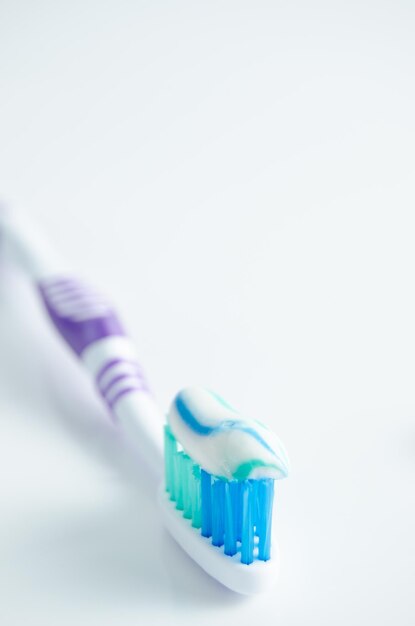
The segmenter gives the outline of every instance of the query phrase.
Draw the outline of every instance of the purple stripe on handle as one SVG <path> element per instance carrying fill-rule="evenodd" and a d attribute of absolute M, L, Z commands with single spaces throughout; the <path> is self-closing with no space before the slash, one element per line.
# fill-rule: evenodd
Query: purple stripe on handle
<path fill-rule="evenodd" d="M 114 377 L 105 387 L 100 389 L 100 392 L 104 397 L 107 396 L 116 383 L 124 379 L 134 379 L 140 383 L 147 389 L 147 386 L 145 381 L 142 376 L 132 373 L 123 373 Z"/>
<path fill-rule="evenodd" d="M 98 340 L 106 337 L 117 336 L 126 336 L 121 323 L 115 311 L 111 309 L 104 309 L 100 315 L 92 306 L 89 316 L 84 310 L 81 303 L 79 306 L 79 312 L 83 315 L 77 315 L 77 311 L 71 309 L 69 313 L 63 312 L 54 305 L 53 298 L 48 295 L 48 289 L 52 285 L 63 284 L 80 285 L 79 282 L 68 277 L 63 277 L 48 281 L 40 282 L 38 286 L 41 296 L 52 321 L 59 332 L 76 353 L 80 355 L 86 347 Z"/>
<path fill-rule="evenodd" d="M 141 371 L 140 365 L 135 361 L 131 359 L 121 358 L 115 358 L 108 361 L 103 365 L 99 371 L 96 376 L 96 382 L 98 386 L 100 386 L 100 382 L 107 371 L 113 367 L 118 364 L 125 363 L 132 365 L 136 367 L 138 372 L 142 372 Z"/>
<path fill-rule="evenodd" d="M 131 385 L 124 388 L 119 391 L 111 401 L 108 401 L 108 407 L 112 410 L 117 402 L 123 397 L 128 394 L 134 392 L 148 392 L 146 385 Z"/>

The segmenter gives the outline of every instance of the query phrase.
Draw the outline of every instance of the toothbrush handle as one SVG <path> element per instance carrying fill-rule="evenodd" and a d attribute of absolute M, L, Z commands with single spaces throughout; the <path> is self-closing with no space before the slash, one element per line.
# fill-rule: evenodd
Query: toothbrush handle
<path fill-rule="evenodd" d="M 10 256 L 14 258 L 31 278 L 42 300 L 51 322 L 69 346 L 77 355 L 95 381 L 98 392 L 104 400 L 110 414 L 121 426 L 131 438 L 149 464 L 158 475 L 162 472 L 162 426 L 164 418 L 151 395 L 132 342 L 128 337 L 115 310 L 105 296 L 67 271 L 59 261 L 54 262 L 53 256 L 47 250 L 47 246 L 24 224 L 19 225 L 16 220 L 0 220 L 0 229 Z"/>

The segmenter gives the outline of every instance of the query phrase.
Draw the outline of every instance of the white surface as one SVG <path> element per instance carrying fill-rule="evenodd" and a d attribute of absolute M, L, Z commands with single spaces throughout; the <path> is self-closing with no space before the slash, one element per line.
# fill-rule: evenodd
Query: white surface
<path fill-rule="evenodd" d="M 1 192 L 18 206 L 28 209 L 62 252 L 70 258 L 118 302 L 164 409 L 181 386 L 200 383 L 218 390 L 229 402 L 273 425 L 289 450 L 293 470 L 277 493 L 278 534 L 282 558 L 279 586 L 265 598 L 243 599 L 228 593 L 199 570 L 163 531 L 156 507 L 154 484 L 143 482 L 138 462 L 113 433 L 80 369 L 50 333 L 29 290 L 17 278 L 2 272 L 0 290 L 0 621 L 5 626 L 36 625 L 179 624 L 389 625 L 412 626 L 415 620 L 414 578 L 415 381 L 414 224 L 414 10 L 412 2 L 153 3 L 135 2 L 2 2 L 0 24 L 0 154 Z"/>

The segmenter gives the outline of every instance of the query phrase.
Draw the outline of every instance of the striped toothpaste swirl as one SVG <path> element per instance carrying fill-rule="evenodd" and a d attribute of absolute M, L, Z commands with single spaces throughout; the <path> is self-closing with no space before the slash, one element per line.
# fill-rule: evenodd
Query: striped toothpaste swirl
<path fill-rule="evenodd" d="M 216 476 L 228 479 L 244 480 L 248 478 L 271 478 L 278 479 L 285 478 L 289 471 L 289 460 L 283 445 L 276 435 L 256 421 L 243 418 L 237 411 L 216 394 L 203 388 L 194 387 L 185 389 L 176 396 L 169 411 L 168 420 L 171 430 L 187 454 L 205 470 Z"/>

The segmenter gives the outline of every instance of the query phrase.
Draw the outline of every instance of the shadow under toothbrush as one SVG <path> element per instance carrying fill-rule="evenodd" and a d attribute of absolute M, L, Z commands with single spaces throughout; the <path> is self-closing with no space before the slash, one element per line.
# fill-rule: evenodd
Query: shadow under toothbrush
<path fill-rule="evenodd" d="M 83 514 L 63 512 L 46 521 L 27 527 L 23 525 L 15 530 L 13 540 L 3 558 L 26 563 L 25 573 L 34 583 L 37 598 L 41 601 L 48 595 L 62 602 L 67 598 L 76 598 L 77 604 L 92 603 L 102 609 L 132 607 L 138 611 L 161 606 L 171 610 L 179 606 L 205 612 L 209 609 L 213 610 L 240 605 L 250 600 L 231 592 L 209 577 L 175 544 L 160 523 L 155 522 L 157 512 L 150 507 L 141 507 L 125 493 L 108 505 Z"/>

